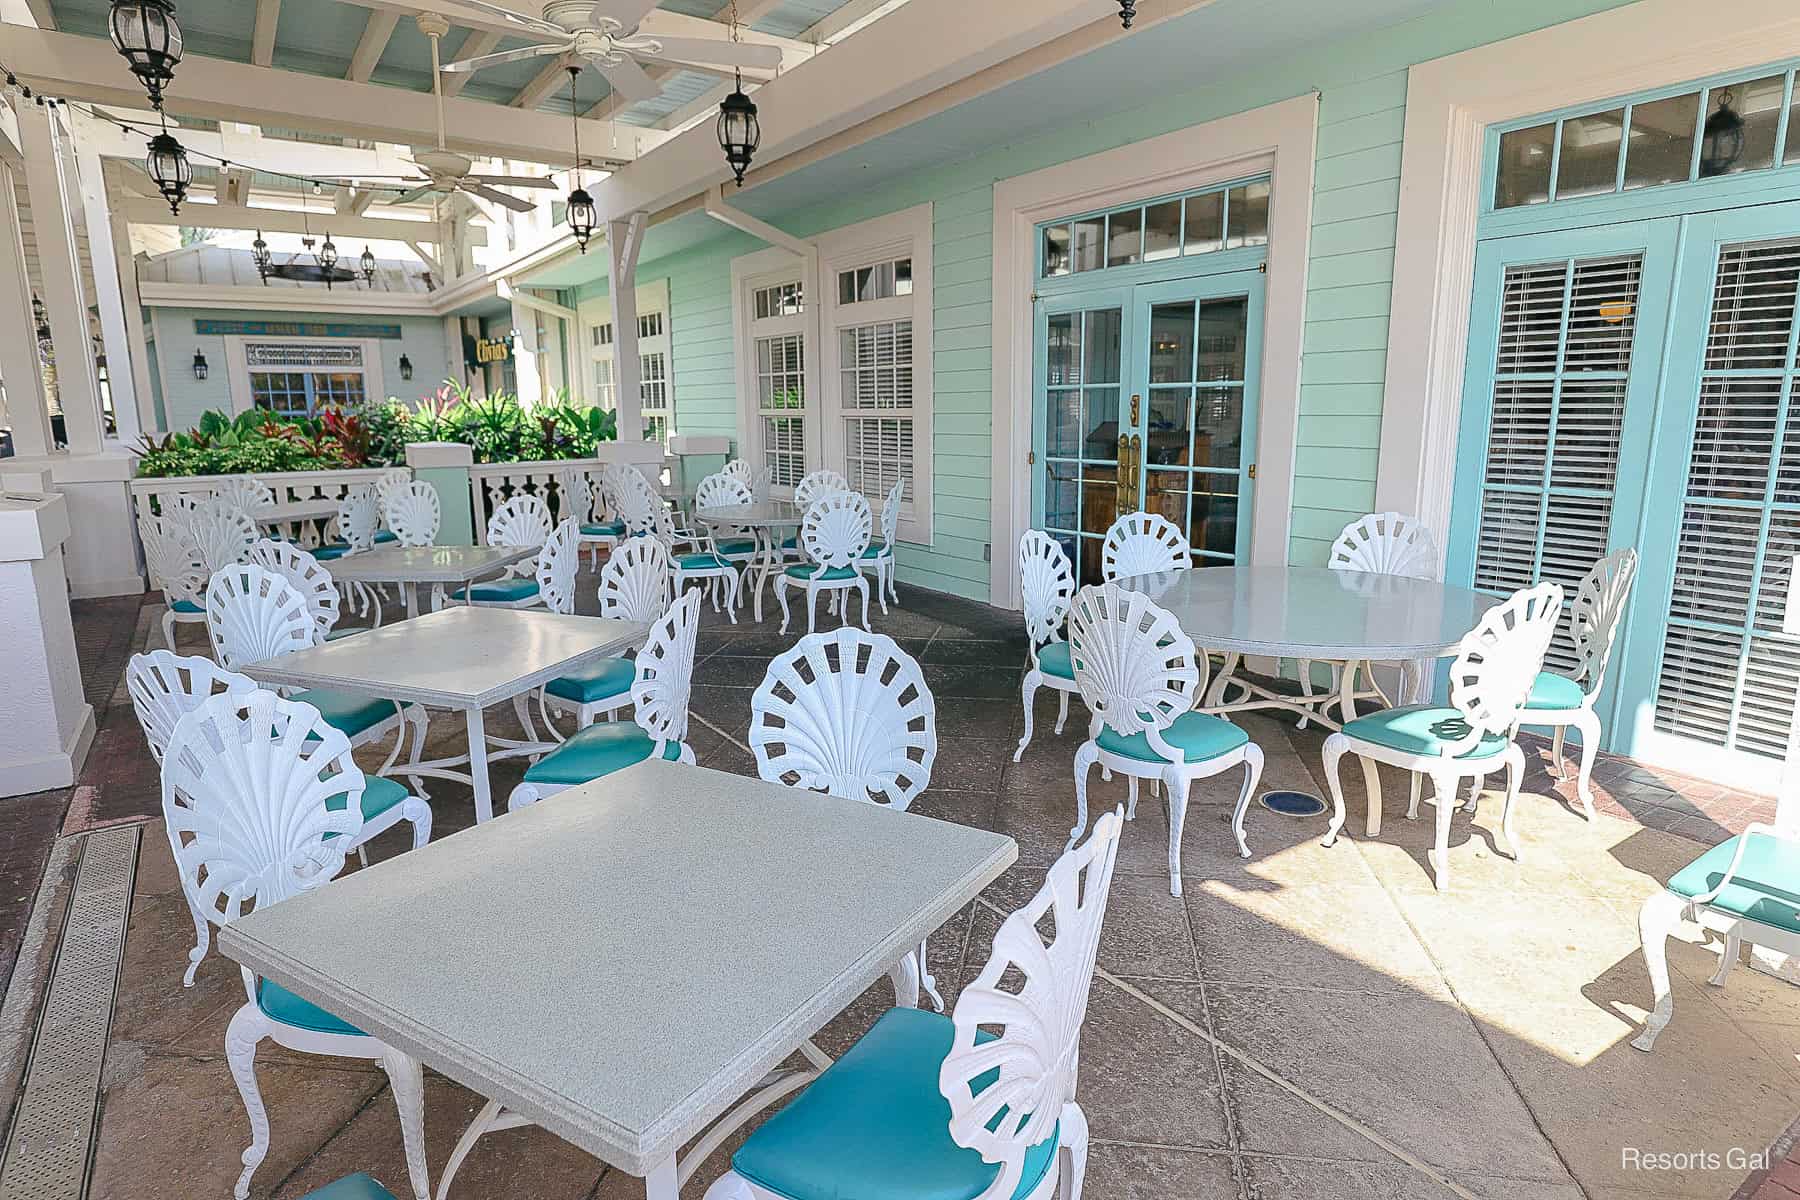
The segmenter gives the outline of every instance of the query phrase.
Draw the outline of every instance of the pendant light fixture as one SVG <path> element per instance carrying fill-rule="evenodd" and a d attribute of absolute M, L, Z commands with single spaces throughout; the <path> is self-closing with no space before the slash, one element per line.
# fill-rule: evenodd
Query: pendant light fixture
<path fill-rule="evenodd" d="M 571 179 L 573 186 L 567 200 L 566 219 L 571 234 L 577 242 L 580 252 L 584 255 L 597 224 L 597 211 L 591 195 L 581 186 L 580 173 L 582 162 L 579 144 L 579 107 L 576 94 L 576 83 L 580 70 L 579 66 L 569 66 L 574 158 Z"/>
<path fill-rule="evenodd" d="M 760 130 L 757 107 L 743 90 L 741 70 L 734 71 L 735 88 L 721 103 L 717 124 L 717 138 L 738 187 L 742 187 L 745 174 L 760 143 Z M 730 32 L 733 43 L 741 42 L 736 0 L 731 0 L 729 11 Z"/>
<path fill-rule="evenodd" d="M 366 283 L 372 284 L 376 270 L 376 260 L 370 248 L 366 244 L 359 261 L 361 271 Z"/>
<path fill-rule="evenodd" d="M 1136 13 L 1136 0 L 1119 0 L 1121 22 L 1124 29 L 1128 30 L 1132 28 Z"/>
<path fill-rule="evenodd" d="M 192 179 L 192 170 L 184 148 L 179 141 L 168 132 L 165 118 L 163 130 L 149 141 L 145 163 L 147 172 L 171 207 L 172 214 L 177 214 Z"/>
<path fill-rule="evenodd" d="M 40 297 L 34 293 L 32 297 L 32 307 L 35 326 L 35 332 L 40 352 L 48 351 L 52 344 L 52 334 L 48 320 L 47 309 Z"/>
<path fill-rule="evenodd" d="M 164 88 L 173 78 L 174 68 L 183 58 L 183 35 L 174 15 L 174 5 L 167 0 L 113 0 L 108 29 L 112 43 L 141 81 L 154 108 L 161 110 Z"/>
<path fill-rule="evenodd" d="M 1718 91 L 1718 108 L 1706 117 L 1703 125 L 1699 169 L 1699 175 L 1703 178 L 1726 174 L 1736 165 L 1742 156 L 1744 143 L 1744 120 L 1732 107 L 1733 95 L 1729 88 Z"/>
<path fill-rule="evenodd" d="M 334 271 L 339 257 L 338 249 L 327 230 L 325 239 L 315 257 L 317 263 L 323 274 L 328 290 L 332 287 Z"/>
<path fill-rule="evenodd" d="M 266 287 L 272 265 L 272 255 L 269 248 L 259 229 L 251 248 L 252 262 Z"/>

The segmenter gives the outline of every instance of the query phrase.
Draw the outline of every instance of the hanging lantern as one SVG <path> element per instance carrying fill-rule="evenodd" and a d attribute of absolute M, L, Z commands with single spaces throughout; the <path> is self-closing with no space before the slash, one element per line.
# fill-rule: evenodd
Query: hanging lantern
<path fill-rule="evenodd" d="M 178 140 L 165 130 L 149 140 L 145 168 L 162 195 L 169 203 L 173 214 L 178 214 L 180 205 L 191 182 L 192 172 L 185 150 Z"/>
<path fill-rule="evenodd" d="M 739 73 L 734 91 L 721 102 L 717 125 L 718 141 L 739 187 L 743 184 L 745 174 L 760 143 L 760 129 L 756 105 L 742 90 L 741 74 Z"/>
<path fill-rule="evenodd" d="M 1121 22 L 1124 29 L 1131 30 L 1136 14 L 1136 0 L 1119 0 Z"/>
<path fill-rule="evenodd" d="M 1728 89 L 1720 90 L 1718 108 L 1707 117 L 1704 123 L 1699 169 L 1700 178 L 1726 174 L 1741 159 L 1744 142 L 1744 120 L 1732 107 L 1732 92 Z"/>
<path fill-rule="evenodd" d="M 40 298 L 34 293 L 32 297 L 32 307 L 35 324 L 35 331 L 40 351 L 46 351 L 52 346 L 52 335 L 48 320 L 48 316 L 46 307 Z"/>
<path fill-rule="evenodd" d="M 398 360 L 398 365 L 402 379 L 408 381 L 413 378 L 414 370 L 413 365 L 408 355 L 403 353 Z"/>
<path fill-rule="evenodd" d="M 192 362 L 192 373 L 196 380 L 203 381 L 207 379 L 209 370 L 208 362 L 205 356 L 200 350 L 195 350 Z"/>
<path fill-rule="evenodd" d="M 584 253 L 596 227 L 597 221 L 597 210 L 591 195 L 584 188 L 577 188 L 568 196 L 566 218 L 571 234 L 575 238 L 582 253 Z"/>
<path fill-rule="evenodd" d="M 251 248 L 253 264 L 265 285 L 272 266 L 272 255 L 268 245 L 259 230 Z"/>
<path fill-rule="evenodd" d="M 174 16 L 174 5 L 167 0 L 113 0 L 109 24 L 112 43 L 144 85 L 153 107 L 161 109 L 164 88 L 173 78 L 174 68 L 183 58 L 183 34 Z"/>
<path fill-rule="evenodd" d="M 328 290 L 332 287 L 336 264 L 339 258 L 338 249 L 327 230 L 323 243 L 314 257 L 324 277 Z"/>
<path fill-rule="evenodd" d="M 365 249 L 362 253 L 359 260 L 361 271 L 366 282 L 372 284 L 376 269 L 376 260 L 369 247 L 365 244 Z"/>

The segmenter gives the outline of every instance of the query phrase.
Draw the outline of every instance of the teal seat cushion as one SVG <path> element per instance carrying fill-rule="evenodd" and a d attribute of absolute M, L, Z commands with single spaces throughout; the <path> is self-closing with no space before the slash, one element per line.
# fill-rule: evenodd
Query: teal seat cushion
<path fill-rule="evenodd" d="M 781 548 L 785 550 L 796 550 L 799 548 L 798 535 L 786 537 L 781 543 Z"/>
<path fill-rule="evenodd" d="M 862 554 L 862 559 L 881 559 L 889 556 L 889 552 L 885 544 L 876 543 L 870 545 Z"/>
<path fill-rule="evenodd" d="M 1669 882 L 1668 891 L 1689 898 L 1707 893 L 1719 884 L 1745 835 L 1750 837 L 1741 863 L 1732 880 L 1708 906 L 1766 925 L 1800 934 L 1800 844 L 1763 834 L 1737 835 L 1714 847 L 1678 872 Z"/>
<path fill-rule="evenodd" d="M 743 555 L 755 553 L 756 545 L 754 539 L 742 538 L 737 538 L 718 542 L 717 546 L 720 553 L 726 555 Z"/>
<path fill-rule="evenodd" d="M 1565 676 L 1552 672 L 1545 671 L 1538 674 L 1534 680 L 1525 707 L 1529 709 L 1545 709 L 1566 710 L 1580 708 L 1586 695 L 1580 684 Z"/>
<path fill-rule="evenodd" d="M 825 581 L 840 581 L 855 578 L 858 573 L 853 567 L 838 567 L 827 569 L 822 575 L 818 575 L 818 565 L 811 563 L 789 565 L 785 570 L 786 575 L 795 579 L 806 580 L 819 579 Z"/>
<path fill-rule="evenodd" d="M 310 552 L 317 561 L 329 561 L 341 557 L 350 551 L 347 544 L 337 543 L 316 548 Z"/>
<path fill-rule="evenodd" d="M 309 704 L 318 709 L 327 723 L 351 738 L 397 714 L 393 701 L 324 689 L 311 689 L 295 693 L 291 699 Z"/>
<path fill-rule="evenodd" d="M 1455 742 L 1468 735 L 1470 729 L 1461 712 L 1453 708 L 1415 705 L 1384 710 L 1349 722 L 1342 730 L 1347 736 L 1405 753 L 1421 755 L 1440 755 L 1445 744 Z M 1503 734 L 1489 733 L 1472 749 L 1458 756 L 1464 759 L 1486 758 L 1501 753 L 1509 743 Z"/>
<path fill-rule="evenodd" d="M 609 656 L 583 669 L 553 680 L 545 686 L 550 695 L 574 702 L 584 704 L 629 692 L 635 678 L 635 665 L 630 659 Z"/>
<path fill-rule="evenodd" d="M 1069 643 L 1065 641 L 1050 642 L 1038 650 L 1037 661 L 1040 672 L 1047 675 L 1055 675 L 1072 681 L 1074 677 Z"/>
<path fill-rule="evenodd" d="M 1000 1167 L 984 1163 L 978 1152 L 958 1146 L 949 1134 L 950 1105 L 939 1090 L 939 1070 L 953 1043 L 954 1025 L 949 1017 L 921 1009 L 892 1009 L 799 1096 L 758 1128 L 732 1158 L 733 1169 L 758 1187 L 794 1200 L 972 1200 L 992 1184 Z M 1039 1185 L 1053 1165 L 1058 1133 L 1054 1132 L 1027 1152 L 1013 1200 L 1021 1200 Z"/>
<path fill-rule="evenodd" d="M 707 553 L 689 553 L 676 556 L 677 567 L 684 570 L 717 570 L 733 566 L 715 554 Z"/>
<path fill-rule="evenodd" d="M 174 612 L 189 614 L 200 614 L 205 611 L 201 605 L 193 601 L 185 599 L 176 599 L 171 606 Z"/>
<path fill-rule="evenodd" d="M 1173 723 L 1163 731 L 1163 738 L 1168 745 L 1181 751 L 1185 763 L 1205 761 L 1240 748 L 1250 740 L 1242 729 L 1221 718 L 1194 712 L 1186 712 L 1177 716 Z M 1097 741 L 1099 748 L 1110 753 L 1153 763 L 1167 761 L 1151 747 L 1147 734 L 1140 732 L 1127 737 L 1104 725 Z"/>
<path fill-rule="evenodd" d="M 258 1006 L 268 1017 L 284 1024 L 327 1034 L 363 1035 L 363 1031 L 338 1018 L 267 979 L 259 979 L 257 989 Z"/>
<path fill-rule="evenodd" d="M 404 801 L 409 794 L 404 786 L 392 779 L 370 773 L 365 775 L 365 785 L 360 804 L 360 812 L 364 821 L 370 821 L 392 809 Z M 341 811 L 347 804 L 346 794 L 340 793 L 326 799 L 326 808 L 331 811 Z"/>
<path fill-rule="evenodd" d="M 378 530 L 374 535 L 373 539 L 374 543 L 381 544 L 389 544 L 397 542 L 397 535 L 390 530 Z"/>
<path fill-rule="evenodd" d="M 338 1180 L 306 1195 L 300 1200 L 395 1200 L 394 1196 L 366 1173 L 359 1173 Z"/>
<path fill-rule="evenodd" d="M 472 599 L 477 602 L 502 603 L 516 603 L 538 595 L 539 587 L 535 580 L 521 577 L 477 584 L 467 593 L 458 593 L 456 599 Z"/>
<path fill-rule="evenodd" d="M 325 636 L 325 640 L 333 641 L 358 634 L 367 630 L 357 627 L 345 627 L 329 630 Z"/>
<path fill-rule="evenodd" d="M 595 524 L 595 523 L 581 524 L 580 529 L 581 535 L 585 537 L 605 537 L 622 538 L 625 534 L 625 528 L 623 522 L 612 522 Z"/>
<path fill-rule="evenodd" d="M 571 737 L 528 769 L 524 777 L 527 782 L 571 785 L 587 782 L 649 758 L 654 750 L 655 740 L 633 721 L 613 721 L 592 724 Z M 674 761 L 680 758 L 681 746 L 671 741 L 665 748 L 664 758 Z"/>

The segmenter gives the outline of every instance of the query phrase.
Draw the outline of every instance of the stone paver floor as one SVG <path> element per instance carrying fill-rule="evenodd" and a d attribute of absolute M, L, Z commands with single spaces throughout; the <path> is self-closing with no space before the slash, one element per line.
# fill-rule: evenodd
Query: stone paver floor
<path fill-rule="evenodd" d="M 1450 892 L 1436 893 L 1425 858 L 1431 823 L 1404 821 L 1405 779 L 1385 772 L 1383 835 L 1364 839 L 1360 772 L 1347 773 L 1351 819 L 1338 846 L 1321 848 L 1322 819 L 1293 820 L 1253 807 L 1246 826 L 1254 857 L 1238 858 L 1225 819 L 1236 776 L 1196 786 L 1184 846 L 1185 897 L 1168 894 L 1166 817 L 1147 794 L 1125 835 L 1083 1041 L 1081 1091 L 1095 1140 L 1086 1193 L 1097 1200 L 1350 1200 L 1730 1197 L 1752 1172 L 1729 1151 L 1762 1152 L 1800 1110 L 1800 1006 L 1789 986 L 1743 968 L 1721 990 L 1706 987 L 1718 952 L 1686 941 L 1671 947 L 1677 1014 L 1652 1056 L 1629 1049 L 1650 996 L 1634 929 L 1637 904 L 1700 847 L 1759 815 L 1765 803 L 1609 760 L 1597 774 L 1606 814 L 1588 824 L 1540 765 L 1528 776 L 1518 863 L 1496 851 L 1497 797 L 1453 826 Z M 146 832 L 108 1058 L 91 1195 L 109 1199 L 228 1196 L 249 1131 L 222 1055 L 224 1025 L 245 996 L 236 967 L 214 953 L 191 990 L 179 985 L 193 933 L 159 821 Z M 938 703 L 940 748 L 931 786 L 914 811 L 1007 832 L 1020 842 L 1020 862 L 931 941 L 932 967 L 948 1002 L 981 966 L 1001 916 L 1028 896 L 1065 842 L 1074 813 L 1071 761 L 1086 717 L 1054 735 L 1055 695 L 1040 692 L 1035 743 L 1015 765 L 1023 634 L 1012 615 L 902 587 L 907 607 L 874 622 L 920 661 Z M 397 1124 L 383 1075 L 365 1065 L 265 1048 L 258 1069 L 273 1124 L 273 1147 L 252 1194 L 292 1198 L 356 1169 L 404 1184 Z M 703 766 L 753 774 L 745 740 L 751 693 L 773 655 L 794 642 L 774 624 L 729 626 L 709 613 L 696 665 L 692 743 Z M 486 1137 L 458 1176 L 451 1197 L 617 1198 L 642 1196 L 640 1185 L 538 1129 Z M 1321 792 L 1318 733 L 1254 715 L 1243 721 L 1269 758 L 1263 785 Z M 427 1135 L 433 1178 L 480 1099 L 428 1072 Z M 845 1047 L 882 1011 L 884 983 L 853 1004 L 819 1039 L 831 1052 Z M 434 782 L 435 836 L 450 836 L 473 821 L 467 790 Z M 1720 1157 L 1652 1171 L 1633 1154 L 1715 1151 Z M 107 768 L 114 785 L 142 795 L 147 761 Z M 1093 777 L 1095 807 L 1123 802 L 1124 784 Z M 459 744 L 460 721 L 434 721 L 433 750 Z M 403 828 L 376 840 L 376 858 L 403 850 Z M 720 1155 L 683 1194 L 698 1197 L 725 1162 Z M 496 795 L 509 791 L 521 767 L 496 767 Z"/>

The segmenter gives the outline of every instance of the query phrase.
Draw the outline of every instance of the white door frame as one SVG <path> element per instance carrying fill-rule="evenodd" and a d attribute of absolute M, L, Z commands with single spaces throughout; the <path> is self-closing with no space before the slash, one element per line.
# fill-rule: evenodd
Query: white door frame
<path fill-rule="evenodd" d="M 1034 326 L 1031 301 L 1036 266 L 1035 225 L 1057 217 L 1205 187 L 1248 175 L 1268 173 L 1272 181 L 1262 363 L 1251 540 L 1251 561 L 1287 562 L 1291 513 L 1318 109 L 1317 93 L 1308 94 L 997 182 L 994 186 L 992 464 L 990 597 L 993 605 L 1017 609 L 1020 603 L 1014 548 L 1031 521 L 1032 370 Z"/>
<path fill-rule="evenodd" d="M 1790 0 L 1643 0 L 1634 4 L 1413 66 L 1409 71 L 1395 261 L 1376 495 L 1376 509 L 1411 512 L 1440 533 L 1448 529 L 1462 403 L 1487 126 L 1791 57 L 1800 42 L 1800 17 Z"/>

